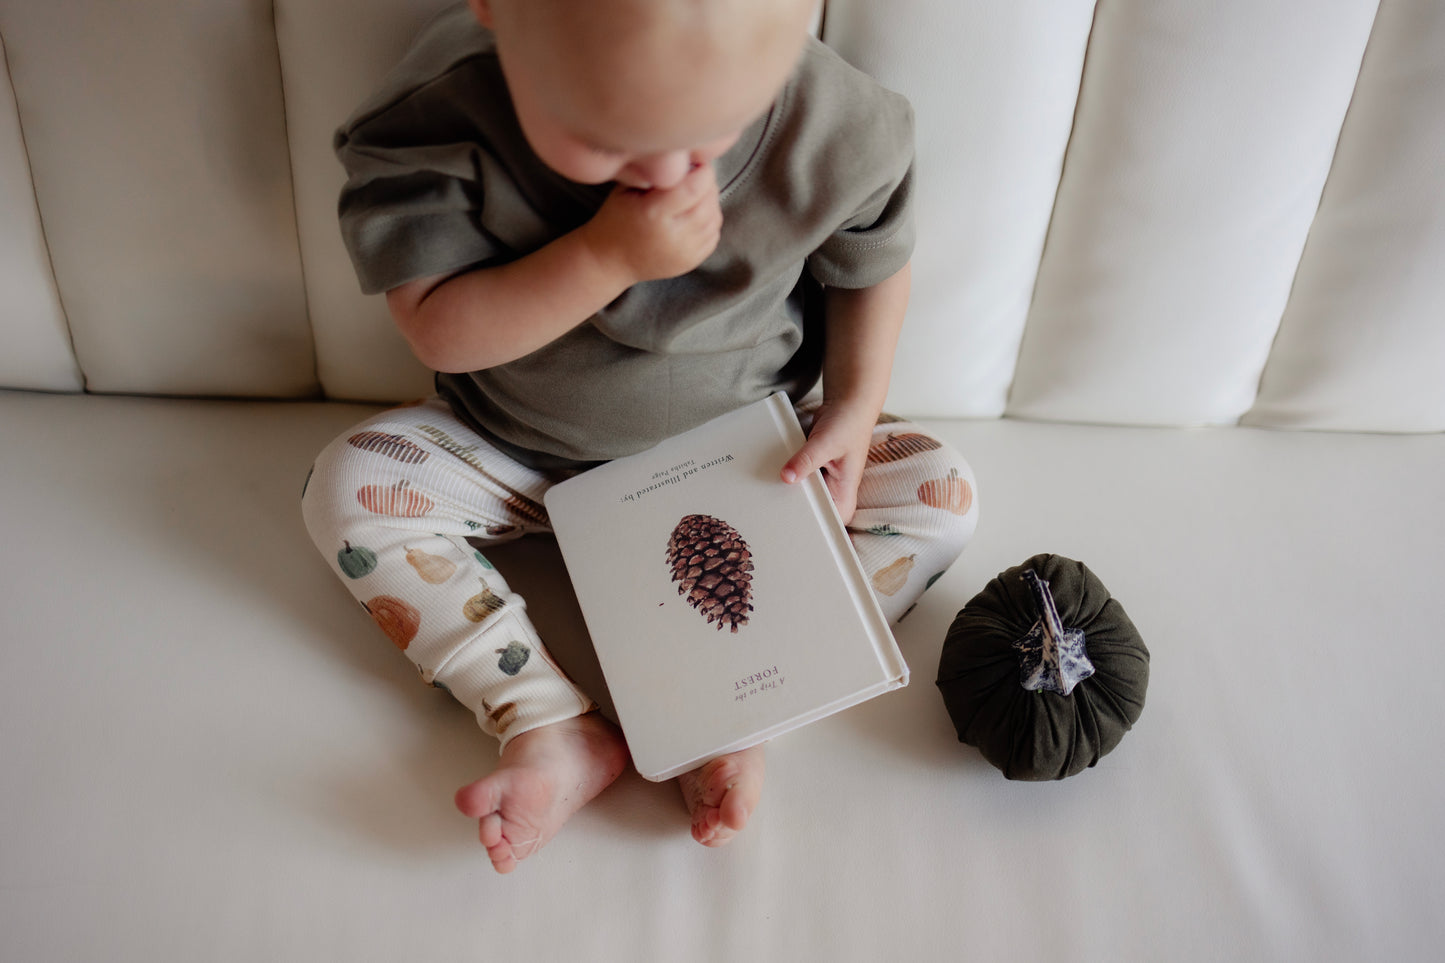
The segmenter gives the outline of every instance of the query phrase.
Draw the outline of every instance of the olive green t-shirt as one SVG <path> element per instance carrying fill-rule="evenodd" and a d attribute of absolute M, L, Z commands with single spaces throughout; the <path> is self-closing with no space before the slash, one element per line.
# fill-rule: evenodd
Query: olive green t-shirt
<path fill-rule="evenodd" d="M 885 89 L 812 39 L 775 103 L 715 162 L 723 221 L 719 246 L 699 267 L 681 277 L 638 283 L 575 329 L 523 358 L 482 371 L 437 375 L 437 388 L 463 418 L 514 456 L 538 468 L 572 466 L 624 456 L 780 389 L 800 398 L 818 381 L 824 354 L 820 286 L 856 289 L 879 283 L 903 267 L 911 256 L 912 111 L 904 97 Z M 378 293 L 418 278 L 502 264 L 527 254 L 587 221 L 601 205 L 611 186 L 573 183 L 548 169 L 530 149 L 517 123 L 491 36 L 463 6 L 439 14 L 422 32 L 402 61 L 336 134 L 335 149 L 349 175 L 339 203 L 341 229 L 364 292 Z"/>

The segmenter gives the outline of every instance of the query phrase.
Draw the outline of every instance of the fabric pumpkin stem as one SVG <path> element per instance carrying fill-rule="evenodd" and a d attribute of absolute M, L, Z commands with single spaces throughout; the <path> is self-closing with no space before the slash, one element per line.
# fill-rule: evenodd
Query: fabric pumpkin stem
<path fill-rule="evenodd" d="M 1079 682 L 1093 675 L 1095 670 L 1086 653 L 1084 632 L 1076 628 L 1064 628 L 1048 583 L 1030 568 L 1021 574 L 1030 589 L 1040 613 L 1039 621 L 1034 624 L 1027 635 L 1012 644 L 1020 653 L 1021 685 L 1028 691 L 1049 691 L 1068 696 Z"/>

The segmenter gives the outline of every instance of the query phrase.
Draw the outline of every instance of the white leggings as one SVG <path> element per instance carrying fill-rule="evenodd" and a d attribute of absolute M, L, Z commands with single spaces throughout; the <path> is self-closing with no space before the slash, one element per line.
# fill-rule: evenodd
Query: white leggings
<path fill-rule="evenodd" d="M 415 663 L 424 681 L 445 689 L 475 713 L 482 727 L 505 743 L 524 731 L 580 715 L 596 706 L 552 661 L 525 612 L 525 602 L 476 547 L 550 530 L 542 494 L 561 477 L 518 464 L 465 425 L 440 398 L 382 412 L 342 434 L 319 454 L 303 493 L 303 513 L 309 534 L 334 571 L 392 641 Z M 914 425 L 885 416 L 877 425 L 849 533 L 888 620 L 896 621 L 959 555 L 976 528 L 977 512 L 973 473 L 959 453 Z M 810 426 L 811 410 L 799 409 L 805 430 Z"/>

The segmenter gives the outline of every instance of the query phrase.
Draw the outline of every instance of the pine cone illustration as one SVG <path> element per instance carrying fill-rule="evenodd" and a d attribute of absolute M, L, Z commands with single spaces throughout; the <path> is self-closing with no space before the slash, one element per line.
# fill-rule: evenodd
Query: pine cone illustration
<path fill-rule="evenodd" d="M 735 634 L 739 625 L 746 625 L 751 611 L 751 584 L 753 567 L 750 549 L 739 533 L 724 521 L 709 515 L 695 514 L 684 517 L 674 529 L 668 543 L 667 556 L 678 591 L 711 624 L 715 622 L 719 631 L 726 623 Z"/>

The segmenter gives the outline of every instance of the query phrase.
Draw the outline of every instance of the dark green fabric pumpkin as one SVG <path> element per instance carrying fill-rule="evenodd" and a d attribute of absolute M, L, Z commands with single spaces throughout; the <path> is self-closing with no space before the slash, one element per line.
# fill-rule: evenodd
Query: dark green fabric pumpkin
<path fill-rule="evenodd" d="M 1143 712 L 1150 655 L 1132 621 L 1096 576 L 1084 564 L 1058 555 L 1040 554 L 997 575 L 958 613 L 944 641 L 937 682 L 961 742 L 973 745 L 1010 780 L 1059 780 L 1090 767 L 1115 747 Z M 1040 648 L 1061 650 L 1065 667 L 1063 675 L 1040 668 Z M 1082 631 L 1083 653 L 1077 653 L 1077 632 L 1046 633 L 1050 595 L 1057 612 L 1057 628 Z M 1070 651 L 1088 658 L 1075 660 L 1070 674 Z M 1043 689 L 1025 689 L 1025 682 Z"/>

